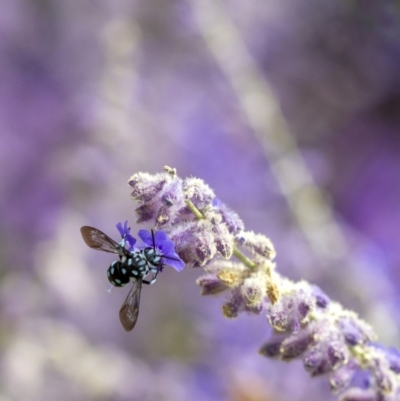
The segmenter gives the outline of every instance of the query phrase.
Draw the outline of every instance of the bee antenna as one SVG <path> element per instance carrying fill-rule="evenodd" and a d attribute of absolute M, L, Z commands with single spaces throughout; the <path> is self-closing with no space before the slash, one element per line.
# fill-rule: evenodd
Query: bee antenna
<path fill-rule="evenodd" d="M 152 238 L 153 246 L 153 250 L 156 251 L 155 240 L 154 230 L 152 228 L 151 230 Z"/>
<path fill-rule="evenodd" d="M 153 248 L 155 252 L 156 250 L 155 241 L 154 230 L 155 229 L 151 229 L 152 238 L 153 244 Z M 180 259 L 166 256 L 162 256 L 162 258 L 163 258 L 171 260 L 180 261 Z"/>

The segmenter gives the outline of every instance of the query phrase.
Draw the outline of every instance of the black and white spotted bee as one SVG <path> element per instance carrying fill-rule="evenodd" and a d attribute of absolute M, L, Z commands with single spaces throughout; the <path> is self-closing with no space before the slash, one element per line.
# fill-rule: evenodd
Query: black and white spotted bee
<path fill-rule="evenodd" d="M 173 242 L 168 240 L 164 232 L 155 232 L 151 229 L 151 238 L 146 230 L 140 230 L 139 235 L 146 240 L 148 246 L 135 251 L 126 249 L 125 246 L 128 236 L 131 240 L 131 247 L 136 240 L 129 233 L 130 229 L 126 229 L 119 228 L 123 239 L 119 244 L 101 231 L 95 228 L 87 226 L 82 226 L 81 233 L 84 241 L 91 248 L 119 255 L 119 260 L 113 261 L 107 271 L 107 276 L 111 284 L 116 287 L 121 287 L 125 286 L 131 281 L 133 285 L 120 309 L 119 314 L 120 321 L 123 327 L 127 331 L 131 331 L 134 327 L 137 321 L 139 312 L 140 298 L 142 284 L 152 285 L 155 282 L 158 274 L 164 267 L 164 259 L 170 260 L 169 264 L 180 270 L 185 266 L 183 262 L 175 252 Z M 152 276 L 150 280 L 145 279 L 151 272 Z M 159 237 L 160 239 L 159 243 L 156 242 Z M 165 250 L 163 253 L 163 246 Z"/>

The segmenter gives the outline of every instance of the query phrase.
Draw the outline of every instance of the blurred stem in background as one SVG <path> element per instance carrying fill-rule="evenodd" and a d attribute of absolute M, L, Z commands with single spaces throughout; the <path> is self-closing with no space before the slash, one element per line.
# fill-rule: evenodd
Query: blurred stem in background
<path fill-rule="evenodd" d="M 313 251 L 322 258 L 333 257 L 342 257 L 347 254 L 346 243 L 340 229 L 332 217 L 332 211 L 322 191 L 315 185 L 312 175 L 308 169 L 298 148 L 294 137 L 290 131 L 277 101 L 271 89 L 254 60 L 246 48 L 245 44 L 220 1 L 202 0 L 191 0 L 194 8 L 201 32 L 208 46 L 233 88 L 244 113 L 251 127 L 256 135 L 269 162 L 273 173 L 290 207 L 294 217 L 304 233 Z"/>
<path fill-rule="evenodd" d="M 247 49 L 239 31 L 231 20 L 223 3 L 219 0 L 190 0 L 201 33 L 208 47 L 233 89 L 250 126 L 259 140 L 270 167 L 294 218 L 302 231 L 318 263 L 318 269 L 324 268 L 323 275 L 330 280 L 338 292 L 355 295 L 358 305 L 352 305 L 357 310 L 373 309 L 371 302 L 380 311 L 367 318 L 373 320 L 378 317 L 379 321 L 372 322 L 377 328 L 385 321 L 385 333 L 380 333 L 388 342 L 392 334 L 397 331 L 390 319 L 390 312 L 386 309 L 390 301 L 385 295 L 385 288 L 389 285 L 374 266 L 361 265 L 359 260 L 352 256 L 344 234 L 334 218 L 334 214 L 325 194 L 317 186 L 308 168 L 271 89 L 257 64 Z M 377 306 L 377 299 L 381 300 L 381 305 Z M 392 326 L 389 331 L 388 324 Z M 368 274 L 364 273 L 369 268 Z"/>
<path fill-rule="evenodd" d="M 108 22 L 103 31 L 103 44 L 106 57 L 106 62 L 100 84 L 100 98 L 102 102 L 98 112 L 99 126 L 96 139 L 109 147 L 119 146 L 121 141 L 130 136 L 133 129 L 134 121 L 131 104 L 133 100 L 131 93 L 133 84 L 137 81 L 137 65 L 136 55 L 140 38 L 140 32 L 139 28 L 132 19 L 115 18 Z"/>

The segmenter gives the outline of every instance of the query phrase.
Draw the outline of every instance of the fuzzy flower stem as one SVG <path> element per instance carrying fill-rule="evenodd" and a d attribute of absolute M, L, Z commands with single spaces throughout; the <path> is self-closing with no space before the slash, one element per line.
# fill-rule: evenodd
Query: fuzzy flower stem
<path fill-rule="evenodd" d="M 241 252 L 235 247 L 233 249 L 233 255 L 238 259 L 245 265 L 250 269 L 252 270 L 256 269 L 257 265 L 252 261 L 248 258 Z"/>
<path fill-rule="evenodd" d="M 235 247 L 233 249 L 233 255 L 238 259 L 246 266 L 250 269 L 252 270 L 256 269 L 257 265 L 252 261 L 248 258 L 240 251 Z M 198 220 L 205 219 L 203 215 L 190 200 L 187 200 L 186 203 L 187 206 L 195 216 Z"/>
<path fill-rule="evenodd" d="M 198 220 L 204 219 L 204 217 L 202 213 L 198 210 L 191 200 L 186 200 L 186 204 L 187 206 L 190 210 L 195 216 Z"/>

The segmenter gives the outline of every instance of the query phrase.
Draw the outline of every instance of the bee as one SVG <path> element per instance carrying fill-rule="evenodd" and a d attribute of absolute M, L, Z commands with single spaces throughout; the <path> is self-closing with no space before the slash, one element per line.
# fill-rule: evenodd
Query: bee
<path fill-rule="evenodd" d="M 151 231 L 153 243 L 153 246 L 135 251 L 130 251 L 125 248 L 125 238 L 119 243 L 116 242 L 101 231 L 95 228 L 87 226 L 83 226 L 80 230 L 84 241 L 91 248 L 118 255 L 120 259 L 112 262 L 107 271 L 107 275 L 110 282 L 113 286 L 122 287 L 132 282 L 133 285 L 121 307 L 119 313 L 119 318 L 123 328 L 127 331 L 133 330 L 138 319 L 142 284 L 152 285 L 155 282 L 158 274 L 163 268 L 162 254 L 160 250 L 156 248 L 154 237 L 154 230 Z M 151 273 L 153 277 L 149 280 L 145 280 L 146 276 Z"/>

